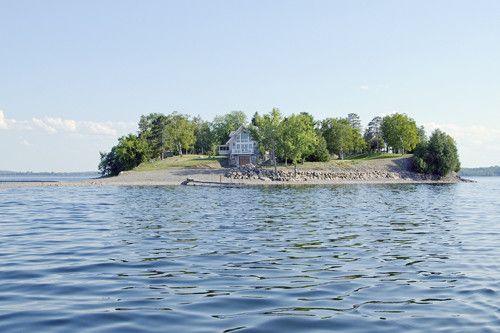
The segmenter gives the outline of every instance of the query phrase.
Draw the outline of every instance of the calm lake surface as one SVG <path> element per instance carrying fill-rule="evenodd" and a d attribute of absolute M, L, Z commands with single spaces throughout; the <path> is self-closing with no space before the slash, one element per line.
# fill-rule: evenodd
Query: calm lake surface
<path fill-rule="evenodd" d="M 0 189 L 0 332 L 280 332 L 499 332 L 500 325 L 500 178 L 478 178 L 479 183 L 448 185 L 349 185 L 322 187 L 250 188 L 149 187 L 58 188 Z"/>

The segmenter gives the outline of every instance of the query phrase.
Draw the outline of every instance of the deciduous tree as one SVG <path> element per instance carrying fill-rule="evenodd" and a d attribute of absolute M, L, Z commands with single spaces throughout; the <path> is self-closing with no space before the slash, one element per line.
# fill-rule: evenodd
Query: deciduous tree
<path fill-rule="evenodd" d="M 247 122 L 247 118 L 245 113 L 241 111 L 233 111 L 229 113 L 222 116 L 216 116 L 212 123 L 213 130 L 219 144 L 224 144 L 229 138 L 230 133 L 238 129 L 241 125 L 245 125 Z"/>
<path fill-rule="evenodd" d="M 400 152 L 404 154 L 407 151 L 413 150 L 419 142 L 418 129 L 415 121 L 411 118 L 404 114 L 397 113 L 384 117 L 381 126 L 384 140 L 388 146 L 392 147 L 393 152 Z"/>
<path fill-rule="evenodd" d="M 276 172 L 277 159 L 276 156 L 277 148 L 280 138 L 280 128 L 283 118 L 278 108 L 273 108 L 271 112 L 262 116 L 258 114 L 254 115 L 253 122 L 255 126 L 255 130 L 252 131 L 259 144 L 263 151 L 269 151 L 271 160 L 273 164 Z"/>
<path fill-rule="evenodd" d="M 294 114 L 282 120 L 280 128 L 280 150 L 285 160 L 290 159 L 294 165 L 295 176 L 297 173 L 297 163 L 313 152 L 318 139 L 314 127 L 314 121 L 310 115 L 306 114 Z"/>
<path fill-rule="evenodd" d="M 167 148 L 178 152 L 179 155 L 182 155 L 183 149 L 186 151 L 192 147 L 195 142 L 195 129 L 194 124 L 190 121 L 189 116 L 174 112 L 167 116 L 167 123 L 165 127 L 164 132 L 165 144 Z"/>
<path fill-rule="evenodd" d="M 328 118 L 322 121 L 320 131 L 326 141 L 328 149 L 332 154 L 337 154 L 341 160 L 343 159 L 346 153 L 355 152 L 355 151 L 364 149 L 365 143 L 363 138 L 358 130 L 353 127 L 347 118 Z"/>

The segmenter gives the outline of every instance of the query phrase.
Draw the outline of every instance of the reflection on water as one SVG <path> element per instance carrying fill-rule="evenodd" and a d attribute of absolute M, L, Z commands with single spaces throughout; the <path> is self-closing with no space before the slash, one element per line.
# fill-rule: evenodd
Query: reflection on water
<path fill-rule="evenodd" d="M 4 190 L 0 192 L 0 330 L 4 332 L 45 330 L 66 332 L 86 328 L 93 331 L 205 332 L 210 331 L 299 332 L 343 330 L 349 332 L 451 331 L 492 332 L 500 329 L 499 215 L 500 180 L 489 180 L 475 184 L 441 185 L 405 185 L 255 188 L 207 188 L 187 187 L 45 188 Z"/>

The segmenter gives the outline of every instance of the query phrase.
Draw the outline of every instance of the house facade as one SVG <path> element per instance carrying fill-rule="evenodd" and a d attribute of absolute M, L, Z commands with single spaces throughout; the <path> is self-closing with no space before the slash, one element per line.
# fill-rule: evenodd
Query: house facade
<path fill-rule="evenodd" d="M 240 166 L 248 164 L 256 164 L 259 153 L 257 143 L 248 129 L 242 126 L 232 133 L 231 131 L 230 137 L 226 144 L 219 146 L 219 155 L 228 156 L 229 164 L 231 166 Z"/>

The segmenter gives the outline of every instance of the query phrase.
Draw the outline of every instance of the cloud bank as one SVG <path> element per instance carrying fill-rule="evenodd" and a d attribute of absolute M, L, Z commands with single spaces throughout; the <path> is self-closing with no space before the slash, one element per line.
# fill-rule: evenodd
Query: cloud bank
<path fill-rule="evenodd" d="M 132 131 L 136 128 L 136 124 L 131 122 L 110 122 L 80 121 L 58 117 L 49 117 L 37 118 L 35 117 L 30 120 L 19 120 L 6 118 L 4 112 L 0 110 L 0 129 L 35 130 L 42 130 L 50 134 L 63 133 L 70 133 L 80 135 L 86 135 L 109 136 L 114 137 Z"/>

